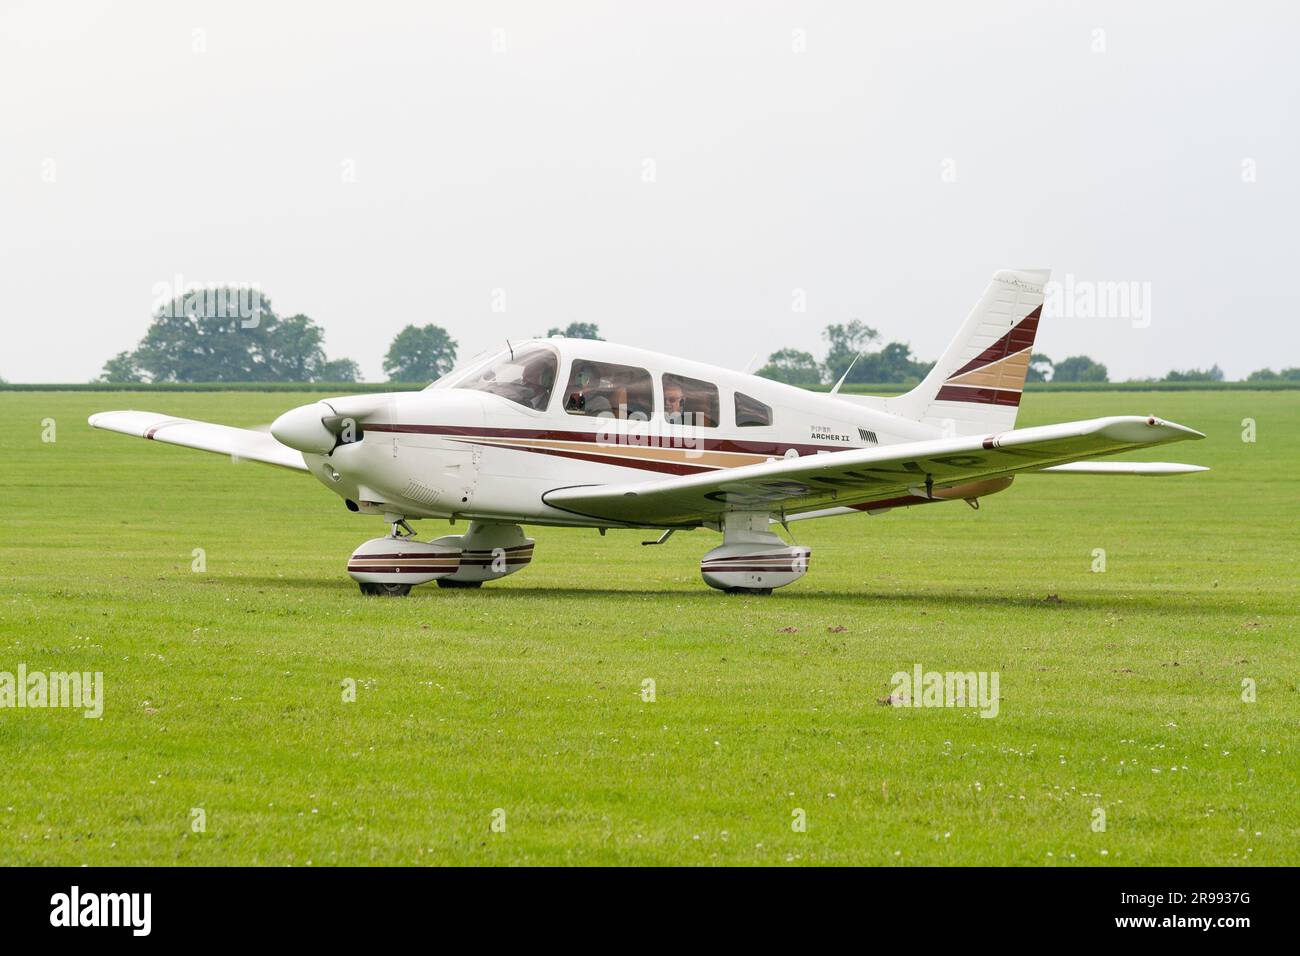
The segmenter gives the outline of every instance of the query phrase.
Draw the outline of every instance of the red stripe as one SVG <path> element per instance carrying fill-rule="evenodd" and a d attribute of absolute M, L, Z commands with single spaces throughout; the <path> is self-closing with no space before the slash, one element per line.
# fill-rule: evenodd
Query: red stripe
<path fill-rule="evenodd" d="M 758 566 L 729 566 L 718 568 L 712 568 L 702 565 L 702 572 L 724 573 L 733 572 L 754 572 L 787 573 L 807 570 L 807 568 L 796 568 L 792 565 L 784 567 Z"/>
<path fill-rule="evenodd" d="M 951 401 L 975 404 L 984 404 L 1019 407 L 1022 393 L 1012 390 L 1005 390 L 974 386 L 944 384 L 936 396 L 936 401 Z"/>
<path fill-rule="evenodd" d="M 410 574 L 421 573 L 454 572 L 456 568 L 443 565 L 435 566 L 410 566 L 400 567 L 378 566 L 357 566 L 349 565 L 347 570 L 363 573 L 394 574 Z"/>
<path fill-rule="evenodd" d="M 592 431 L 579 431 L 493 427 L 380 423 L 365 423 L 364 428 L 369 431 L 397 433 L 412 433 L 467 437 L 506 438 L 559 441 L 573 441 L 603 445 L 615 445 L 621 448 L 671 448 L 689 450 L 733 452 L 782 458 L 788 450 L 793 449 L 801 455 L 857 447 L 849 444 L 807 444 L 699 438 L 693 436 L 689 442 L 682 441 L 682 436 L 656 435 L 640 435 L 637 443 L 619 440 L 623 436 L 617 432 L 600 433 Z"/>
<path fill-rule="evenodd" d="M 780 553 L 769 553 L 747 554 L 728 556 L 724 556 L 707 559 L 711 562 L 740 561 L 773 560 L 789 560 L 792 556 L 782 552 Z M 805 551 L 801 553 L 805 555 L 810 554 L 810 551 Z"/>
<path fill-rule="evenodd" d="M 949 379 L 980 368 L 1030 347 L 1034 342 L 1042 306 L 1040 305 L 1008 332 L 965 365 L 951 374 Z"/>
<path fill-rule="evenodd" d="M 370 554 L 372 553 L 354 554 L 352 560 L 368 559 L 370 560 L 379 559 L 385 560 L 419 558 L 431 560 L 454 560 L 458 557 L 459 552 L 444 554 L 433 554 L 426 552 L 400 552 L 394 553 Z"/>

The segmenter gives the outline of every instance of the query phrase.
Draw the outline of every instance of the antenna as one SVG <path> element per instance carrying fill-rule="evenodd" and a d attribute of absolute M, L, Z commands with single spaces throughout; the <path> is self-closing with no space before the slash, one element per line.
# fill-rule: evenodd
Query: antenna
<path fill-rule="evenodd" d="M 508 338 L 506 338 L 507 345 L 510 353 L 511 360 L 513 363 L 514 359 L 513 347 Z"/>
<path fill-rule="evenodd" d="M 857 352 L 843 374 L 831 389 L 829 394 L 837 394 L 847 378 L 847 376 L 862 354 L 862 352 Z"/>

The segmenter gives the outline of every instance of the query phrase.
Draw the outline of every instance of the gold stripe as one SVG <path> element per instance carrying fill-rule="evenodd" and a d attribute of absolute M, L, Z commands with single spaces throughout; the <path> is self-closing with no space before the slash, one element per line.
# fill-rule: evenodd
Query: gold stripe
<path fill-rule="evenodd" d="M 735 452 L 702 451 L 697 449 L 631 445 L 619 443 L 575 442 L 541 439 L 506 439 L 474 438 L 473 443 L 488 444 L 501 447 L 532 447 L 551 450 L 570 451 L 590 455 L 594 454 L 635 459 L 726 468 L 766 462 L 772 456 Z"/>
<path fill-rule="evenodd" d="M 1024 384 L 1031 356 L 1031 347 L 959 376 L 948 379 L 946 384 L 985 387 L 1007 390 L 1021 390 Z"/>

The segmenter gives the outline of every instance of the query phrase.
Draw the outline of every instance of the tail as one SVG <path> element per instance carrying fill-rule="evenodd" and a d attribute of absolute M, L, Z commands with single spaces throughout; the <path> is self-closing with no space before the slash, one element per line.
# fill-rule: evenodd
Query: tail
<path fill-rule="evenodd" d="M 1043 305 L 1049 270 L 1003 270 L 996 273 L 956 335 L 925 379 L 908 393 L 885 401 L 888 412 L 942 428 L 947 435 L 962 436 L 1013 429 Z"/>

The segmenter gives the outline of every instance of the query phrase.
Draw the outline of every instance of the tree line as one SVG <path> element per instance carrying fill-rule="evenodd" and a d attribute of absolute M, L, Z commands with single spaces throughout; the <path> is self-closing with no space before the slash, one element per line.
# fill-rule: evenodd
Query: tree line
<path fill-rule="evenodd" d="M 107 361 L 97 381 L 111 383 L 360 382 L 360 366 L 350 358 L 328 358 L 324 348 L 324 330 L 305 313 L 281 317 L 264 295 L 250 301 L 247 290 L 216 288 L 180 295 L 156 309 L 146 333 L 135 349 L 119 352 Z M 879 332 L 856 319 L 847 323 L 827 325 L 822 333 L 827 349 L 820 360 L 808 352 L 786 347 L 772 353 L 757 375 L 796 386 L 819 386 L 840 381 L 859 384 L 911 383 L 921 381 L 934 364 L 914 357 L 908 344 L 882 341 Z M 382 365 L 389 381 L 430 382 L 449 372 L 456 363 L 458 343 L 445 328 L 432 324 L 408 324 L 393 338 Z M 1055 361 L 1040 353 L 1032 353 L 1027 378 L 1029 382 L 1109 382 L 1107 367 L 1084 354 Z M 1174 370 L 1158 381 L 1222 381 L 1225 375 L 1216 364 L 1209 369 Z M 544 334 L 600 340 L 598 325 L 574 321 L 564 328 L 553 327 Z M 1252 372 L 1246 381 L 1300 381 L 1300 368 L 1262 369 Z"/>
<path fill-rule="evenodd" d="M 912 354 L 910 346 L 896 341 L 881 344 L 879 332 L 856 319 L 846 324 L 830 324 L 823 330 L 822 337 L 828 345 L 825 357 L 820 361 L 808 352 L 787 348 L 773 352 L 757 374 L 770 379 L 804 387 L 836 383 L 843 377 L 846 384 L 915 383 L 924 378 L 935 363 L 917 360 Z M 1064 382 L 1109 381 L 1106 367 L 1087 356 L 1072 356 L 1055 363 L 1042 353 L 1032 353 L 1027 380 L 1032 382 L 1059 381 Z"/>
<path fill-rule="evenodd" d="M 756 374 L 773 380 L 804 387 L 832 384 L 838 382 L 866 384 L 917 383 L 927 375 L 934 363 L 918 361 L 911 354 L 910 346 L 899 342 L 880 343 L 879 333 L 856 319 L 848 323 L 827 325 L 822 334 L 827 344 L 826 356 L 819 361 L 811 353 L 791 348 L 784 348 L 770 354 L 767 362 Z M 1107 366 L 1086 355 L 1071 356 L 1055 362 L 1045 354 L 1032 352 L 1026 382 L 1110 382 Z M 1131 381 L 1168 382 L 1224 381 L 1224 374 L 1217 364 L 1208 369 L 1172 370 L 1162 378 L 1137 379 Z M 1245 382 L 1300 381 L 1300 368 L 1284 368 L 1280 372 L 1266 368 L 1250 373 Z"/>
<path fill-rule="evenodd" d="M 328 358 L 324 348 L 324 330 L 307 315 L 299 313 L 284 318 L 275 311 L 270 299 L 259 294 L 251 299 L 247 291 L 222 287 L 179 295 L 155 311 L 150 326 L 136 348 L 119 352 L 107 361 L 97 381 L 109 383 L 147 383 L 303 382 L 354 383 L 362 380 L 359 364 L 348 358 Z M 455 366 L 458 344 L 445 328 L 433 324 L 406 326 L 393 338 L 382 365 L 390 381 L 423 382 L 436 380 Z M 593 323 L 572 323 L 566 328 L 551 328 L 546 334 L 598 340 L 599 328 Z"/>

